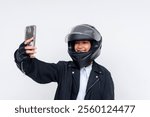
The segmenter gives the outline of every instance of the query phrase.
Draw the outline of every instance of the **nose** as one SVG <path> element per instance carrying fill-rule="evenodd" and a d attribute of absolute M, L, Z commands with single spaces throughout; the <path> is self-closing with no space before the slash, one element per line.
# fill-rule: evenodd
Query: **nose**
<path fill-rule="evenodd" d="M 80 41 L 77 45 L 77 48 L 80 49 L 82 48 L 82 43 Z"/>

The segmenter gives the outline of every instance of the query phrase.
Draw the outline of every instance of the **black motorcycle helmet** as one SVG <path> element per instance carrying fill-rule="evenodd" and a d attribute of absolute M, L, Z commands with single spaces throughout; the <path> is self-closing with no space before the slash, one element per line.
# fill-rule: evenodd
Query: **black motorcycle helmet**
<path fill-rule="evenodd" d="M 74 27 L 70 33 L 70 34 L 67 35 L 66 40 L 68 44 L 68 52 L 70 56 L 78 67 L 80 68 L 88 66 L 93 60 L 99 56 L 102 44 L 102 37 L 101 35 L 96 28 L 90 25 L 86 24 L 81 24 L 83 25 L 78 25 Z M 74 49 L 74 45 L 76 40 L 77 41 L 80 40 L 89 40 L 91 43 L 91 47 L 89 51 L 87 52 L 76 52 Z"/>

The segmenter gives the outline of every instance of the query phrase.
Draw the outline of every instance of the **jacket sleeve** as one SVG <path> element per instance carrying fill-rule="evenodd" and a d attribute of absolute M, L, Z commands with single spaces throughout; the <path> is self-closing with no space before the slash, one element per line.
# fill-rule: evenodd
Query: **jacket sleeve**
<path fill-rule="evenodd" d="M 104 90 L 103 95 L 103 99 L 106 100 L 114 100 L 114 85 L 111 75 L 109 71 L 106 71 L 105 78 Z"/>
<path fill-rule="evenodd" d="M 15 58 L 15 61 L 19 69 L 24 73 L 35 81 L 39 83 L 43 83 L 41 84 L 52 82 L 59 82 L 60 78 L 59 80 L 59 69 L 63 67 L 62 66 L 61 62 L 56 63 L 58 64 L 52 63 L 47 63 L 39 60 L 35 58 L 31 58 L 29 59 L 21 61 L 23 62 L 18 62 Z"/>

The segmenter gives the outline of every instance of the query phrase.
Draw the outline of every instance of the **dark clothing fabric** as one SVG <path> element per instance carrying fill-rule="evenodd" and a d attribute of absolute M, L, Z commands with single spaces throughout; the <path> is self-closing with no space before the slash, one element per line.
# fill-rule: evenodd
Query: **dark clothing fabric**
<path fill-rule="evenodd" d="M 57 64 L 53 63 L 47 63 L 34 58 L 26 60 L 25 60 L 22 62 L 21 63 L 16 60 L 15 60 L 19 68 L 20 69 L 28 76 L 34 80 L 36 82 L 44 84 L 44 83 L 57 82 L 58 85 L 57 90 L 55 96 L 55 100 L 75 100 L 77 96 L 79 90 L 80 78 L 80 69 L 77 68 L 75 64 L 71 61 L 65 62 L 67 61 L 59 61 Z M 93 62 L 93 64 L 86 90 L 85 100 L 113 100 L 114 98 L 114 86 L 110 73 L 107 69 L 100 65 L 95 62 Z"/>

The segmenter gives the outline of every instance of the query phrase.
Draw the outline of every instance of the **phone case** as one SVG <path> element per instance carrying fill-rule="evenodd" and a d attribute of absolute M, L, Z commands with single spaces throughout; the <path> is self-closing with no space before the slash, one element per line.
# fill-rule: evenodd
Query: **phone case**
<path fill-rule="evenodd" d="M 34 25 L 29 25 L 31 26 L 26 26 L 25 36 L 25 40 L 29 39 L 33 37 L 33 41 L 28 45 L 35 46 L 36 32 L 36 26 Z"/>

